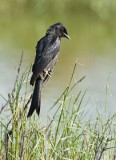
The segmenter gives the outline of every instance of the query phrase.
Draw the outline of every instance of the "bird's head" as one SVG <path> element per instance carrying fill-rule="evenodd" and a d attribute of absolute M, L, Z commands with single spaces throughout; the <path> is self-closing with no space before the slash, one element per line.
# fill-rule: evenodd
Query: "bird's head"
<path fill-rule="evenodd" d="M 48 31 L 47 29 L 47 34 L 55 34 L 61 38 L 62 37 L 66 37 L 64 38 L 70 39 L 70 38 L 65 27 L 62 23 L 59 22 L 49 27 Z"/>

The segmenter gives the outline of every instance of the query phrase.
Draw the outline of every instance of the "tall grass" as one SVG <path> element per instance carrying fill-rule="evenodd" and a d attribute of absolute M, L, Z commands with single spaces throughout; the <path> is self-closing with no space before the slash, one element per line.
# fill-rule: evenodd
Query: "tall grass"
<path fill-rule="evenodd" d="M 31 95 L 28 99 L 27 90 L 28 81 L 30 70 L 30 68 L 28 69 L 20 76 L 20 72 L 22 60 L 22 56 L 18 69 L 15 83 L 12 92 L 8 94 L 8 99 L 5 105 L 1 107 L 0 114 L 5 114 L 9 108 L 9 112 L 7 114 L 7 119 L 6 121 L 5 116 L 1 118 L 0 123 L 0 159 L 13 160 L 69 160 L 116 160 L 116 134 L 115 125 L 116 115 L 115 113 L 104 120 L 101 113 L 98 112 L 97 118 L 92 121 L 90 117 L 86 121 L 84 120 L 86 112 L 87 102 L 86 105 L 83 101 L 85 97 L 86 91 L 79 90 L 76 95 L 72 95 L 73 91 L 77 85 L 82 82 L 85 76 L 80 79 L 80 80 L 73 82 L 75 72 L 77 64 L 75 64 L 71 79 L 66 89 L 51 107 L 51 111 L 54 107 L 56 111 L 53 116 L 49 118 L 46 128 L 35 114 L 31 119 L 27 119 L 27 111 L 31 99 Z M 22 98 L 21 93 L 22 88 L 25 88 L 25 93 Z"/>

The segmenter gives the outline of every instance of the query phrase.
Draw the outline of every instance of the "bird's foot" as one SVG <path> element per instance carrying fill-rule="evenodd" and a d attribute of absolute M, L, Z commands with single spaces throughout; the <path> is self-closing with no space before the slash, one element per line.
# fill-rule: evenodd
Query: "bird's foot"
<path fill-rule="evenodd" d="M 44 68 L 44 76 L 46 77 L 47 76 L 51 77 L 50 73 L 50 69 L 46 70 Z"/>

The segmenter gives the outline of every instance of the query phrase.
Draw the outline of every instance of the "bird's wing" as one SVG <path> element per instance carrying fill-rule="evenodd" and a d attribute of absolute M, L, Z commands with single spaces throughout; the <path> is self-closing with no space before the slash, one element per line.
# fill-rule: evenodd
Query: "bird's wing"
<path fill-rule="evenodd" d="M 57 54 L 60 48 L 60 39 L 52 37 L 46 37 L 46 36 L 38 42 L 36 49 L 36 54 L 35 61 L 33 67 L 33 69 L 32 70 L 34 75 L 39 75 L 47 66 L 51 61 Z"/>

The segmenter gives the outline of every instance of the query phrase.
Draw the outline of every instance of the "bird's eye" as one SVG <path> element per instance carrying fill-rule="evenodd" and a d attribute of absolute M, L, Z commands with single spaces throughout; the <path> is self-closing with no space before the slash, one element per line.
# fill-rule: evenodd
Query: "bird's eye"
<path fill-rule="evenodd" d="M 63 27 L 63 32 L 67 34 L 67 30 L 64 28 Z"/>

